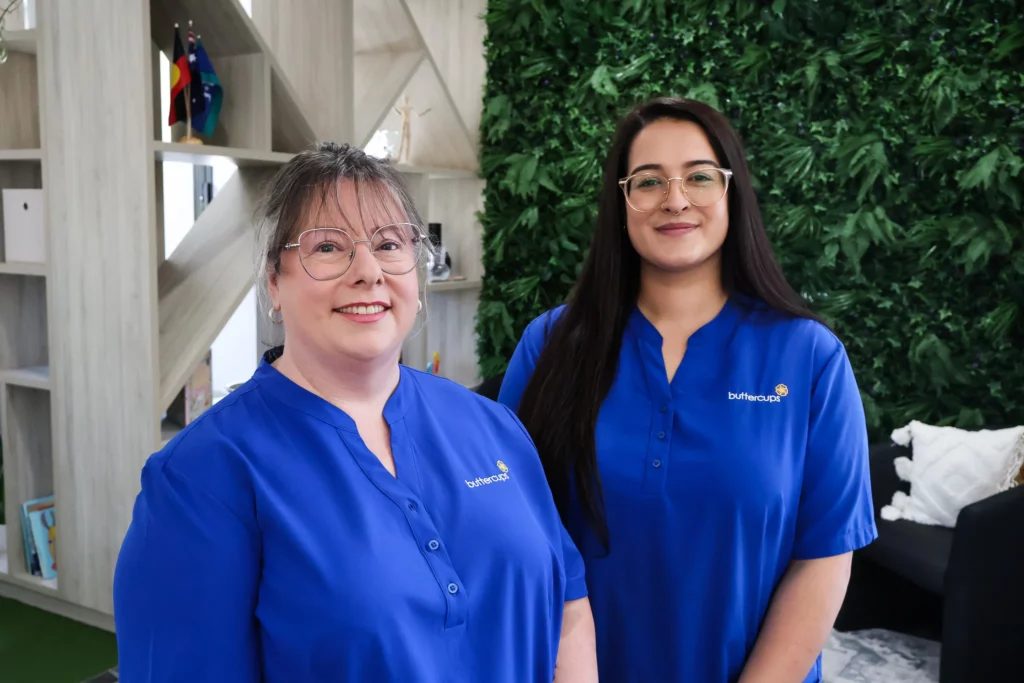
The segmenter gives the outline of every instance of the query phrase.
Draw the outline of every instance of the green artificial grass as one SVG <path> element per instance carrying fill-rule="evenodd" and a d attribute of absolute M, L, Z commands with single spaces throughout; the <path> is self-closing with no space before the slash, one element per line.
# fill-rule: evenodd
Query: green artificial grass
<path fill-rule="evenodd" d="M 0 680 L 4 683 L 80 683 L 117 665 L 116 639 L 114 634 L 8 599 L 0 598 Z"/>

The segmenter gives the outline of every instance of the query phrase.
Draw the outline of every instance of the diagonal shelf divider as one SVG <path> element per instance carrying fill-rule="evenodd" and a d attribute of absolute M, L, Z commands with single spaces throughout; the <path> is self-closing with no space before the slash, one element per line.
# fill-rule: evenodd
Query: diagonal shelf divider
<path fill-rule="evenodd" d="M 356 72 L 355 76 L 356 100 L 360 104 L 356 112 L 356 141 L 361 148 L 367 144 L 391 112 L 394 105 L 417 72 L 426 56 L 425 50 L 394 53 L 384 52 L 355 55 Z"/>
<path fill-rule="evenodd" d="M 475 154 L 477 149 L 476 137 L 470 132 L 458 104 L 452 94 L 445 77 L 439 68 L 437 62 L 430 45 L 426 40 L 420 25 L 406 0 L 397 0 L 409 21 L 412 25 L 419 43 L 426 54 L 426 59 L 435 75 L 449 106 L 454 113 L 460 129 L 465 138 L 469 143 Z"/>
<path fill-rule="evenodd" d="M 275 172 L 274 168 L 240 167 L 198 218 L 195 224 L 169 258 L 158 269 L 160 380 L 159 406 L 163 409 L 169 406 L 252 286 L 253 280 L 254 230 L 253 217 L 261 197 L 262 186 Z"/>

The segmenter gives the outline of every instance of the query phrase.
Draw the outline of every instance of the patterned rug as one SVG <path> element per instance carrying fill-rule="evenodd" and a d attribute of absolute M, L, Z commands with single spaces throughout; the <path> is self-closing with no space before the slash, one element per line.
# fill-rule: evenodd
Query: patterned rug
<path fill-rule="evenodd" d="M 884 630 L 874 629 L 844 633 L 834 631 L 826 644 L 822 659 L 823 667 L 823 683 L 939 683 L 939 667 L 940 645 L 932 641 Z"/>

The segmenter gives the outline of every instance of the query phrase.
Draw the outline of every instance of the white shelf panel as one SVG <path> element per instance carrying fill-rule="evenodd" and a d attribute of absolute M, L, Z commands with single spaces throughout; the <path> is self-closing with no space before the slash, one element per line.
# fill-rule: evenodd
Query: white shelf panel
<path fill-rule="evenodd" d="M 478 289 L 481 287 L 481 280 L 475 279 L 465 279 L 461 280 L 456 280 L 434 281 L 427 283 L 426 288 L 428 292 L 436 292 L 459 291 Z"/>
<path fill-rule="evenodd" d="M 16 262 L 10 263 L 4 262 L 0 262 L 0 274 L 11 275 L 21 275 L 43 277 L 47 276 L 47 265 L 38 263 L 22 263 Z"/>
<path fill-rule="evenodd" d="M 29 29 L 23 30 L 4 31 L 4 43 L 9 51 L 30 54 L 37 54 L 37 29 Z"/>
<path fill-rule="evenodd" d="M 164 142 L 153 142 L 153 148 L 156 159 L 162 161 L 183 162 L 198 165 L 214 165 L 217 161 L 228 160 L 240 167 L 270 167 L 282 165 L 290 160 L 295 155 L 261 150 L 231 148 L 209 145 L 196 145 L 184 143 Z"/>
<path fill-rule="evenodd" d="M 446 168 L 416 165 L 400 164 L 394 164 L 394 168 L 401 173 L 413 175 L 425 175 L 432 178 L 443 179 L 480 179 L 479 172 L 473 170 L 453 168 Z"/>
<path fill-rule="evenodd" d="M 27 573 L 27 572 L 20 571 L 11 573 L 0 573 L 0 581 L 32 590 L 43 594 L 54 595 L 58 592 L 58 578 L 48 579 L 44 579 Z"/>
<path fill-rule="evenodd" d="M 42 150 L 37 148 L 27 148 L 23 149 L 6 149 L 0 150 L 0 161 L 41 161 L 42 157 Z"/>
<path fill-rule="evenodd" d="M 50 374 L 48 366 L 36 366 L 25 368 L 4 370 L 0 370 L 0 381 L 10 385 L 45 390 L 50 390 Z"/>

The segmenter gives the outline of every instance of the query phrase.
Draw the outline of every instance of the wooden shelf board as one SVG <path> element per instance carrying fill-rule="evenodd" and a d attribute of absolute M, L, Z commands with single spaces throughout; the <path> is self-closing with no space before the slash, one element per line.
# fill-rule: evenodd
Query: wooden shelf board
<path fill-rule="evenodd" d="M 17 52 L 29 54 L 36 54 L 37 50 L 38 34 L 36 29 L 4 31 L 4 44 L 10 52 Z"/>
<path fill-rule="evenodd" d="M 9 385 L 45 390 L 50 390 L 50 372 L 48 366 L 36 366 L 17 369 L 0 370 L 0 381 Z"/>
<path fill-rule="evenodd" d="M 157 161 L 183 162 L 198 165 L 211 165 L 217 160 L 229 160 L 241 167 L 266 167 L 279 166 L 289 161 L 295 155 L 291 154 L 249 149 L 242 149 L 217 146 L 155 141 L 152 146 Z"/>
<path fill-rule="evenodd" d="M 0 572 L 0 582 L 4 582 L 41 593 L 45 595 L 56 595 L 58 590 L 58 579 L 44 579 L 22 571 L 16 571 L 5 574 Z"/>
<path fill-rule="evenodd" d="M 481 287 L 482 283 L 480 279 L 465 279 L 463 280 L 454 280 L 432 281 L 427 283 L 426 288 L 428 292 L 464 291 L 478 289 Z"/>
<path fill-rule="evenodd" d="M 0 162 L 7 161 L 41 161 L 42 157 L 42 150 L 37 148 L 26 148 L 24 149 L 6 149 L 0 150 Z"/>
<path fill-rule="evenodd" d="M 394 164 L 395 169 L 400 173 L 414 175 L 426 175 L 431 178 L 444 179 L 480 179 L 480 175 L 477 171 L 465 169 L 436 167 L 404 164 Z"/>
<path fill-rule="evenodd" d="M 47 273 L 47 264 L 24 262 L 0 262 L 0 274 L 9 275 L 20 275 L 42 277 L 46 277 Z"/>
<path fill-rule="evenodd" d="M 220 57 L 259 53 L 263 51 L 256 29 L 238 0 L 154 0 L 166 18 L 178 23 L 182 42 L 187 44 L 188 21 L 193 21 L 192 30 L 203 39 L 204 47 L 213 61 Z M 166 35 L 155 35 L 158 44 L 163 44 L 173 33 L 174 27 L 172 23 L 163 27 Z"/>

